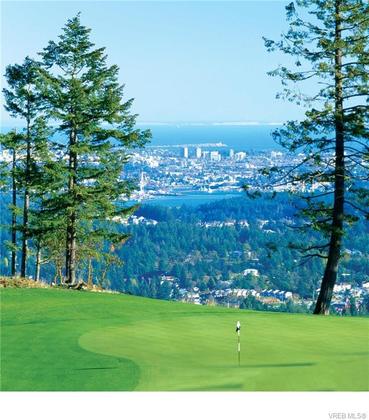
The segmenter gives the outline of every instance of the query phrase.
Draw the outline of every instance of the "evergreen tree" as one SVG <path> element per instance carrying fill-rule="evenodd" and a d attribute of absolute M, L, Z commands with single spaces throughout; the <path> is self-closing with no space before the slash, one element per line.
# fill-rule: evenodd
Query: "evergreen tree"
<path fill-rule="evenodd" d="M 16 276 L 17 242 L 17 216 L 18 212 L 17 210 L 18 178 L 18 168 L 20 157 L 20 150 L 23 136 L 15 131 L 0 135 L 0 144 L 3 152 L 8 152 L 9 160 L 8 162 L 5 158 L 1 163 L 0 168 L 0 189 L 6 191 L 11 191 L 12 198 L 10 207 L 11 215 L 11 223 L 10 227 L 11 235 L 11 242 L 7 245 L 11 253 L 11 276 Z"/>
<path fill-rule="evenodd" d="M 25 277 L 28 254 L 29 224 L 29 214 L 32 177 L 32 168 L 35 162 L 33 151 L 34 146 L 38 139 L 31 135 L 36 121 L 40 116 L 42 104 L 42 98 L 38 88 L 39 72 L 39 64 L 27 56 L 22 65 L 15 64 L 7 66 L 5 76 L 8 87 L 3 89 L 5 100 L 5 109 L 9 112 L 11 116 L 22 119 L 25 125 L 25 133 L 23 137 L 17 139 L 24 142 L 24 158 L 21 167 L 23 174 L 20 178 L 23 192 L 23 219 L 21 231 L 22 231 L 22 247 L 20 273 L 21 277 Z"/>
<path fill-rule="evenodd" d="M 128 150 L 142 145 L 151 137 L 148 131 L 141 132 L 134 127 L 136 115 L 129 114 L 132 100 L 123 101 L 123 88 L 118 81 L 118 66 L 108 66 L 104 48 L 96 49 L 90 39 L 90 30 L 81 24 L 79 14 L 67 22 L 57 42 L 51 41 L 41 54 L 44 63 L 43 80 L 44 84 L 43 91 L 48 107 L 48 114 L 57 124 L 57 131 L 68 139 L 61 158 L 66 163 L 64 170 L 67 175 L 67 183 L 60 194 L 47 202 L 47 208 L 66 221 L 66 282 L 75 283 L 76 275 L 77 252 L 84 240 L 93 236 L 101 241 L 106 240 L 118 242 L 126 239 L 126 235 L 115 234 L 113 230 L 114 221 L 118 217 L 123 217 L 131 213 L 134 208 L 118 204 L 121 199 L 128 196 L 134 187 L 133 183 L 121 179 L 122 168 L 128 159 Z M 108 219 L 111 223 L 94 224 L 94 231 L 85 230 L 86 226 L 90 227 L 89 221 L 106 222 Z"/>
<path fill-rule="evenodd" d="M 63 170 L 63 166 L 60 161 L 56 158 L 57 149 L 51 140 L 52 130 L 48 127 L 44 118 L 37 118 L 32 128 L 31 132 L 32 138 L 37 139 L 32 150 L 32 157 L 30 175 L 28 184 L 32 200 L 29 209 L 28 232 L 28 236 L 32 241 L 35 247 L 35 272 L 34 277 L 35 281 L 40 280 L 40 275 L 41 265 L 51 260 L 47 255 L 51 256 L 60 253 L 60 246 L 58 242 L 62 241 L 64 228 L 63 221 L 56 217 L 54 213 L 47 208 L 47 203 L 50 199 L 58 194 L 64 183 Z M 46 254 L 43 259 L 42 253 Z"/>
<path fill-rule="evenodd" d="M 269 51 L 279 50 L 293 57 L 295 67 L 281 67 L 270 73 L 275 76 L 280 76 L 285 87 L 284 92 L 280 96 L 308 107 L 303 121 L 290 121 L 274 133 L 276 141 L 292 153 L 300 152 L 303 156 L 298 164 L 287 168 L 274 168 L 262 172 L 271 178 L 273 186 L 304 187 L 307 193 L 303 195 L 306 205 L 301 211 L 302 216 L 310 220 L 303 224 L 303 229 L 317 229 L 323 236 L 325 241 L 308 246 L 298 246 L 306 257 L 323 257 L 326 263 L 320 291 L 314 314 L 328 314 L 342 252 L 342 240 L 347 228 L 363 214 L 368 218 L 369 194 L 364 182 L 368 181 L 369 123 L 369 3 L 361 0 L 298 0 L 286 6 L 289 29 L 279 42 L 264 40 Z M 318 91 L 311 95 L 304 95 L 290 84 L 299 86 L 309 79 L 318 80 Z M 306 18 L 301 18 L 297 7 L 307 8 Z M 320 191 L 313 192 L 317 185 Z"/>

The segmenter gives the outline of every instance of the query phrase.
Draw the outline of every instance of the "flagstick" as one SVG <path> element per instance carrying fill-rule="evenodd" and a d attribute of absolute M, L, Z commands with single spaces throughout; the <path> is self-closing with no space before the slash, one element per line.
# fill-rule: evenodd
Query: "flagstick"
<path fill-rule="evenodd" d="M 240 368 L 241 354 L 240 337 L 240 333 L 241 325 L 239 321 L 238 320 L 236 326 L 236 330 L 238 337 L 238 365 Z"/>
<path fill-rule="evenodd" d="M 238 364 L 240 368 L 241 351 L 240 342 L 240 331 L 238 331 Z"/>

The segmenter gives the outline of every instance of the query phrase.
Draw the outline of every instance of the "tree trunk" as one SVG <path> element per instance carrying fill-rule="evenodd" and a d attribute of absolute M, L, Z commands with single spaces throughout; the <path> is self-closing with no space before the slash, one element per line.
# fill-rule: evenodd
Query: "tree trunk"
<path fill-rule="evenodd" d="M 41 258 L 41 245 L 38 241 L 37 246 L 36 259 L 35 276 L 35 280 L 37 283 L 40 279 Z"/>
<path fill-rule="evenodd" d="M 67 220 L 66 237 L 66 242 L 65 261 L 65 282 L 69 282 L 69 278 L 70 258 L 70 234 L 69 219 Z"/>
<path fill-rule="evenodd" d="M 63 265 L 62 260 L 59 259 L 59 257 L 57 257 L 54 262 L 55 268 L 55 270 L 54 283 L 57 284 L 58 277 L 59 279 L 59 284 L 62 285 L 63 281 L 63 277 L 62 273 Z"/>
<path fill-rule="evenodd" d="M 92 258 L 89 258 L 88 263 L 88 278 L 87 283 L 89 287 L 92 287 L 93 283 L 92 272 Z"/>
<path fill-rule="evenodd" d="M 76 220 L 77 222 L 76 213 L 76 194 L 75 190 L 76 182 L 77 160 L 77 154 L 74 148 L 77 138 L 75 129 L 72 129 L 70 135 L 69 160 L 69 180 L 68 189 L 72 198 L 72 202 L 69 214 L 68 213 L 66 247 L 66 282 L 70 284 L 74 284 L 76 280 Z"/>
<path fill-rule="evenodd" d="M 17 240 L 16 228 L 17 220 L 15 208 L 17 204 L 17 188 L 15 176 L 16 162 L 16 151 L 13 147 L 12 162 L 12 202 L 13 208 L 12 212 L 11 231 L 12 250 L 11 253 L 11 275 L 14 277 L 16 274 L 16 260 L 17 254 L 16 250 Z"/>
<path fill-rule="evenodd" d="M 26 277 L 26 268 L 28 253 L 28 220 L 29 198 L 29 192 L 28 187 L 26 187 L 24 197 L 23 220 L 23 230 L 22 243 L 21 266 L 21 271 L 20 273 L 21 277 Z"/>
<path fill-rule="evenodd" d="M 61 263 L 58 267 L 59 283 L 61 285 L 63 281 L 62 270 L 62 266 Z"/>
<path fill-rule="evenodd" d="M 59 272 L 57 267 L 55 265 L 55 272 L 53 280 L 53 282 L 56 286 L 57 283 L 58 273 Z"/>
<path fill-rule="evenodd" d="M 331 235 L 328 254 L 328 258 L 319 294 L 314 312 L 314 314 L 321 314 L 325 315 L 329 314 L 329 309 L 333 293 L 334 286 L 336 282 L 339 262 L 341 254 L 343 232 L 344 210 L 345 172 L 344 147 L 344 126 L 343 103 L 343 89 L 342 82 L 343 78 L 342 71 L 342 51 L 339 45 L 341 38 L 341 0 L 336 0 L 335 5 L 336 20 L 335 35 L 336 48 L 335 53 L 335 173 L 334 202 L 332 218 Z"/>
<path fill-rule="evenodd" d="M 20 273 L 21 277 L 26 277 L 26 268 L 28 253 L 28 221 L 29 207 L 30 197 L 29 193 L 30 173 L 31 146 L 30 129 L 30 121 L 28 118 L 27 123 L 27 144 L 26 157 L 25 180 L 24 200 L 23 213 L 23 225 L 22 246 L 21 267 L 21 271 Z"/>
<path fill-rule="evenodd" d="M 76 212 L 74 208 L 71 217 L 71 227 L 70 248 L 70 258 L 69 277 L 69 283 L 74 284 L 75 284 L 76 280 Z"/>

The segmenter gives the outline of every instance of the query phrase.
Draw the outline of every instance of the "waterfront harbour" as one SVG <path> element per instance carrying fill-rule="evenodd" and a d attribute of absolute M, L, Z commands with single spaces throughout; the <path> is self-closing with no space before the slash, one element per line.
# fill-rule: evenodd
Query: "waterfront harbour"
<path fill-rule="evenodd" d="M 324 185 L 320 183 L 285 185 L 270 187 L 265 182 L 263 172 L 267 168 L 288 168 L 291 164 L 298 165 L 305 159 L 304 154 L 293 155 L 284 151 L 270 149 L 257 151 L 250 151 L 236 150 L 221 142 L 216 143 L 184 144 L 154 146 L 137 151 L 132 151 L 130 163 L 126 165 L 122 178 L 136 180 L 137 188 L 135 192 L 131 197 L 135 202 L 154 202 L 165 206 L 196 205 L 232 197 L 245 195 L 244 187 L 254 190 L 279 192 L 284 191 L 316 192 L 324 189 Z"/>

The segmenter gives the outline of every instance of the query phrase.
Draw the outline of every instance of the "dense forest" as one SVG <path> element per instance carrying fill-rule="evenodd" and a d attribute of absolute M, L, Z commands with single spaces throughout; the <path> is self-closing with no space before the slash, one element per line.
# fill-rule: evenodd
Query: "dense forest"
<path fill-rule="evenodd" d="M 107 267 L 103 263 L 94 262 L 93 281 L 116 290 L 147 296 L 167 299 L 176 297 L 170 283 L 161 281 L 162 276 L 173 276 L 181 288 L 190 289 L 197 287 L 202 291 L 232 287 L 261 289 L 272 288 L 291 291 L 305 298 L 312 298 L 319 285 L 323 262 L 319 259 L 304 259 L 295 248 L 296 235 L 295 228 L 299 221 L 294 215 L 296 210 L 287 194 L 281 194 L 272 199 L 265 197 L 253 200 L 246 197 L 223 200 L 199 206 L 164 207 L 146 204 L 139 207 L 130 223 L 120 225 L 121 232 L 131 235 L 124 246 L 114 249 L 116 265 L 112 264 Z M 369 272 L 369 244 L 366 239 L 369 233 L 368 223 L 363 222 L 355 225 L 345 238 L 345 253 L 339 274 L 339 280 L 360 286 Z M 50 262 L 42 265 L 41 278 L 49 282 L 57 280 L 54 265 Z M 306 244 L 313 244 L 319 239 L 317 232 L 309 231 L 298 238 Z M 8 274 L 8 252 L 3 245 L 1 252 L 1 274 Z M 86 278 L 87 264 L 80 264 L 77 276 Z M 7 214 L 7 204 L 4 196 L 1 202 L 3 215 Z M 258 270 L 259 275 L 244 275 L 244 271 L 250 269 Z M 2 243 L 9 239 L 6 231 L 2 229 Z M 31 268 L 35 256 L 31 256 L 29 263 Z"/>
<path fill-rule="evenodd" d="M 197 286 L 201 290 L 221 288 L 227 285 L 243 288 L 273 288 L 292 291 L 304 297 L 312 297 L 319 284 L 323 262 L 319 259 L 304 259 L 295 248 L 296 234 L 294 227 L 299 221 L 293 217 L 295 212 L 286 195 L 281 195 L 272 200 L 265 198 L 256 200 L 242 199 L 230 199 L 196 207 L 165 208 L 153 206 L 142 206 L 136 215 L 159 221 L 158 225 L 149 225 L 141 224 L 128 227 L 132 237 L 118 253 L 125 264 L 115 271 L 111 278 L 113 288 L 125 288 L 136 293 L 150 295 L 149 280 L 165 273 L 178 278 L 182 288 Z M 354 284 L 361 284 L 369 272 L 369 244 L 365 239 L 369 232 L 368 226 L 364 222 L 356 225 L 345 239 L 345 254 L 338 278 Z M 310 231 L 299 237 L 304 243 L 315 243 L 319 234 Z M 257 269 L 260 276 L 242 275 L 246 269 Z"/>

